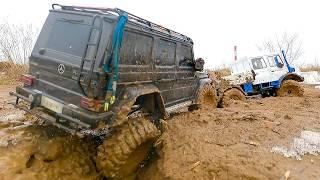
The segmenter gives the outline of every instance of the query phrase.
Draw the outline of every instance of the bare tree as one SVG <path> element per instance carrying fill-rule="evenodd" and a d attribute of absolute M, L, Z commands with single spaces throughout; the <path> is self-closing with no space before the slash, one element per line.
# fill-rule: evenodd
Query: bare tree
<path fill-rule="evenodd" d="M 299 59 L 303 53 L 302 46 L 302 42 L 299 38 L 298 34 L 295 34 L 297 33 L 291 35 L 285 32 L 280 38 L 277 36 L 276 35 L 275 39 L 269 38 L 270 39 L 264 41 L 261 45 L 258 45 L 258 49 L 261 51 L 267 51 L 270 53 L 281 53 L 282 50 L 284 50 L 287 58 L 288 62 L 291 63 Z"/>
<path fill-rule="evenodd" d="M 24 64 L 28 62 L 28 57 L 30 56 L 33 46 L 35 42 L 37 33 L 37 29 L 31 24 L 26 25 L 9 23 L 7 20 L 3 20 L 5 21 L 0 22 L 0 57 L 5 60 L 12 62 L 16 64 Z"/>

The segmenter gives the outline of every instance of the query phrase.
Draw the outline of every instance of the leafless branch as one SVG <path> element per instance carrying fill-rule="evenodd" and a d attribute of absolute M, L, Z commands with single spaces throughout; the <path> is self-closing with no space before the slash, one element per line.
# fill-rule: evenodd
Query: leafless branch
<path fill-rule="evenodd" d="M 0 24 L 0 57 L 1 57 L 5 60 L 12 62 L 16 64 L 24 64 L 28 62 L 28 58 L 30 55 L 34 44 L 36 39 L 37 32 L 36 28 L 31 25 L 32 24 L 26 25 L 9 23 L 7 20 L 3 20 Z"/>
<path fill-rule="evenodd" d="M 302 47 L 302 43 L 299 39 L 299 37 L 297 33 L 290 35 L 285 32 L 280 38 L 277 36 L 276 35 L 274 39 L 268 39 L 263 42 L 262 43 L 261 45 L 257 46 L 259 51 L 266 51 L 270 53 L 281 53 L 282 50 L 284 50 L 289 63 L 291 63 L 299 59 L 303 53 Z"/>

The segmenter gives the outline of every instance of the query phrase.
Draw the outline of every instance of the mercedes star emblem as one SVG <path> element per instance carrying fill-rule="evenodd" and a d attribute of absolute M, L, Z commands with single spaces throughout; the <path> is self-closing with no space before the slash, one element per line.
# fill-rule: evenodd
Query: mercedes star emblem
<path fill-rule="evenodd" d="M 61 76 L 65 71 L 65 66 L 63 64 L 59 64 L 58 68 L 58 72 Z"/>

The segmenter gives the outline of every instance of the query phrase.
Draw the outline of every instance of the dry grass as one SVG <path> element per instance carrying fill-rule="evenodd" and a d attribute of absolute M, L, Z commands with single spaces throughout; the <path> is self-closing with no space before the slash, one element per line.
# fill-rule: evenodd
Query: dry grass
<path fill-rule="evenodd" d="M 0 63 L 0 85 L 13 85 L 18 83 L 20 75 L 26 73 L 28 68 L 28 66 L 27 65 L 15 64 L 11 62 L 5 61 L 1 62 Z"/>
<path fill-rule="evenodd" d="M 209 71 L 209 75 L 214 76 L 218 78 L 220 78 L 226 76 L 231 75 L 231 72 L 229 68 L 219 68 L 221 69 L 216 69 L 212 71 Z"/>
<path fill-rule="evenodd" d="M 320 72 L 320 65 L 308 65 L 310 66 L 300 67 L 300 71 L 305 72 L 316 71 Z"/>

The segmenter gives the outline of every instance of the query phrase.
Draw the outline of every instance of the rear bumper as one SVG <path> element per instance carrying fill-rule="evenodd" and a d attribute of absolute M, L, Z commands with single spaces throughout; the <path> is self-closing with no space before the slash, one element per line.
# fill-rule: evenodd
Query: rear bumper
<path fill-rule="evenodd" d="M 99 122 L 103 121 L 104 122 L 108 122 L 114 114 L 112 111 L 101 113 L 94 113 L 83 109 L 72 104 L 66 105 L 60 102 L 56 99 L 45 94 L 40 91 L 33 89 L 25 87 L 17 87 L 15 92 L 10 92 L 9 94 L 16 97 L 15 107 L 31 113 L 43 119 L 47 122 L 56 126 L 73 134 L 77 133 L 81 130 L 93 129 L 97 126 Z M 36 114 L 30 110 L 37 107 L 40 107 L 46 110 Z M 21 99 L 26 102 L 30 105 L 29 108 L 23 107 L 18 104 Z M 53 106 L 44 105 L 41 101 L 45 99 L 49 99 Z"/>

